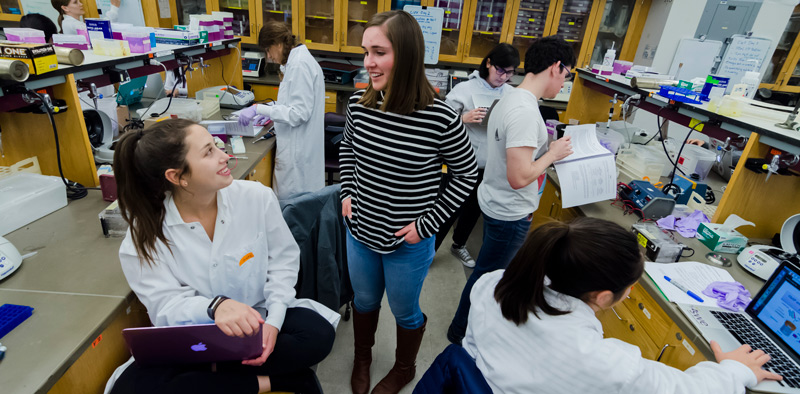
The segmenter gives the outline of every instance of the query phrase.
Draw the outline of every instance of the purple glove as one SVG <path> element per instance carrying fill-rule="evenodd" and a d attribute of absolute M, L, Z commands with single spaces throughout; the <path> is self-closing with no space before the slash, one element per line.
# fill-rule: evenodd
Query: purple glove
<path fill-rule="evenodd" d="M 270 119 L 269 117 L 262 115 L 256 115 L 253 119 L 253 125 L 256 126 L 262 126 L 266 124 Z"/>
<path fill-rule="evenodd" d="M 751 300 L 749 291 L 745 289 L 743 285 L 737 282 L 712 282 L 703 292 L 704 295 L 717 299 L 718 306 L 733 311 L 738 311 L 747 307 Z"/>
<path fill-rule="evenodd" d="M 249 125 L 254 118 L 257 114 L 257 105 L 253 105 L 243 110 L 238 114 L 238 120 L 240 125 L 245 126 Z"/>

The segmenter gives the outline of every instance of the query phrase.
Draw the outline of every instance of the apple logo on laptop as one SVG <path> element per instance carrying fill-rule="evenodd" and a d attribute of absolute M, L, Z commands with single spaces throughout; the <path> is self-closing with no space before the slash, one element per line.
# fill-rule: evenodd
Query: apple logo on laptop
<path fill-rule="evenodd" d="M 199 343 L 191 346 L 191 350 L 196 351 L 194 352 L 206 351 L 207 349 L 206 345 L 201 342 Z"/>

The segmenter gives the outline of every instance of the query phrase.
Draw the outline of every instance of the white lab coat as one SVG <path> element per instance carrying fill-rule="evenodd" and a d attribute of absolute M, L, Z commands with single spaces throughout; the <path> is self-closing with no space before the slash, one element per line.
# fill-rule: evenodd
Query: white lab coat
<path fill-rule="evenodd" d="M 62 22 L 62 28 L 63 34 L 69 34 L 73 35 L 78 34 L 77 31 L 79 29 L 86 31 L 86 26 L 84 22 L 71 16 L 64 14 Z M 118 19 L 119 13 L 119 8 L 112 5 L 107 15 L 107 19 L 114 22 Z"/>
<path fill-rule="evenodd" d="M 458 84 L 446 95 L 446 103 L 452 107 L 461 115 L 476 108 L 473 99 L 473 95 L 483 95 L 495 97 L 499 99 L 504 94 L 514 89 L 512 86 L 505 83 L 501 86 L 496 88 L 491 86 L 486 80 L 480 77 L 478 70 L 469 75 L 469 80 Z M 464 123 L 469 135 L 470 141 L 475 152 L 479 168 L 485 168 L 487 157 L 487 127 L 477 123 Z"/>
<path fill-rule="evenodd" d="M 171 253 L 163 242 L 156 242 L 156 263 L 149 265 L 140 263 L 129 230 L 120 248 L 119 254 L 123 272 L 131 288 L 146 308 L 153 324 L 159 326 L 212 323 L 207 313 L 207 307 L 215 296 L 224 295 L 262 311 L 267 309 L 266 323 L 281 328 L 288 307 L 307 307 L 316 311 L 336 327 L 340 315 L 313 300 L 296 300 L 294 287 L 297 281 L 299 266 L 299 248 L 282 216 L 278 201 L 272 190 L 256 182 L 238 180 L 217 193 L 218 214 L 212 242 L 199 222 L 189 223 L 184 222 L 171 196 L 164 200 L 166 212 L 163 228 L 164 234 L 170 243 Z"/>
<path fill-rule="evenodd" d="M 322 70 L 305 45 L 300 45 L 291 50 L 285 66 L 284 77 L 279 87 L 277 102 L 268 108 L 262 104 L 257 107 L 260 114 L 269 116 L 275 122 L 276 140 L 276 151 L 274 175 L 274 184 L 279 199 L 284 200 L 292 195 L 303 192 L 314 192 L 324 187 L 325 170 L 324 157 L 324 126 L 325 88 Z"/>
<path fill-rule="evenodd" d="M 724 394 L 745 393 L 745 387 L 753 387 L 757 382 L 754 373 L 746 366 L 736 361 L 725 360 L 720 363 L 707 361 L 699 363 L 684 372 L 661 363 L 642 358 L 640 348 L 612 338 L 604 339 L 601 324 L 590 307 L 581 300 L 546 289 L 545 297 L 549 304 L 559 309 L 572 311 L 566 315 L 552 316 L 539 312 L 540 319 L 529 313 L 527 322 L 519 326 L 504 318 L 494 297 L 494 291 L 505 270 L 498 270 L 483 276 L 475 284 L 471 293 L 471 306 L 464 347 L 475 360 L 478 367 L 495 393 L 541 393 L 554 394 L 565 393 L 601 394 L 624 393 L 672 394 L 683 393 Z"/>

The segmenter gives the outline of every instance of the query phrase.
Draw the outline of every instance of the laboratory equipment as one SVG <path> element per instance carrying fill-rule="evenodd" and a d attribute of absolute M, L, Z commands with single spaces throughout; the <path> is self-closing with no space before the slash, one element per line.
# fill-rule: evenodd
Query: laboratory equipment
<path fill-rule="evenodd" d="M 650 182 L 642 180 L 633 180 L 626 186 L 620 187 L 619 197 L 623 202 L 631 204 L 638 215 L 645 219 L 660 219 L 671 214 L 675 206 L 675 200 L 653 186 Z"/>
<path fill-rule="evenodd" d="M 23 259 L 17 249 L 8 240 L 3 237 L 0 237 L 0 280 L 1 280 L 9 276 L 17 270 L 21 266 Z M 0 333 L 0 338 L 5 334 Z"/>
<path fill-rule="evenodd" d="M 262 52 L 244 51 L 241 58 L 242 62 L 242 67 L 243 75 L 249 77 L 260 77 L 262 73 L 264 68 L 264 64 L 266 60 L 265 54 Z"/>
<path fill-rule="evenodd" d="M 677 262 L 680 258 L 686 246 L 673 240 L 667 232 L 659 228 L 656 224 L 648 222 L 636 223 L 632 225 L 632 231 L 636 236 L 639 243 L 644 249 L 646 260 L 661 263 L 666 263 Z"/>
<path fill-rule="evenodd" d="M 5 235 L 67 205 L 66 188 L 61 178 L 30 173 L 19 172 L 0 179 L 0 235 Z"/>
<path fill-rule="evenodd" d="M 240 90 L 231 86 L 221 85 L 219 86 L 211 87 L 201 90 L 196 93 L 197 100 L 204 100 L 215 99 L 219 101 L 221 107 L 239 109 L 249 106 L 254 102 L 255 98 L 254 93 L 250 91 Z"/>

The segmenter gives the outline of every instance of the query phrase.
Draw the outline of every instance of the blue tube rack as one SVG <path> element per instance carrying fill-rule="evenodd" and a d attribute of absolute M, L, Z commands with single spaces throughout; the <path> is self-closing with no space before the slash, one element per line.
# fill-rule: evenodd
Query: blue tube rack
<path fill-rule="evenodd" d="M 0 308 L 0 338 L 4 337 L 7 334 L 32 315 L 34 308 L 28 306 L 9 304 L 3 304 Z"/>

